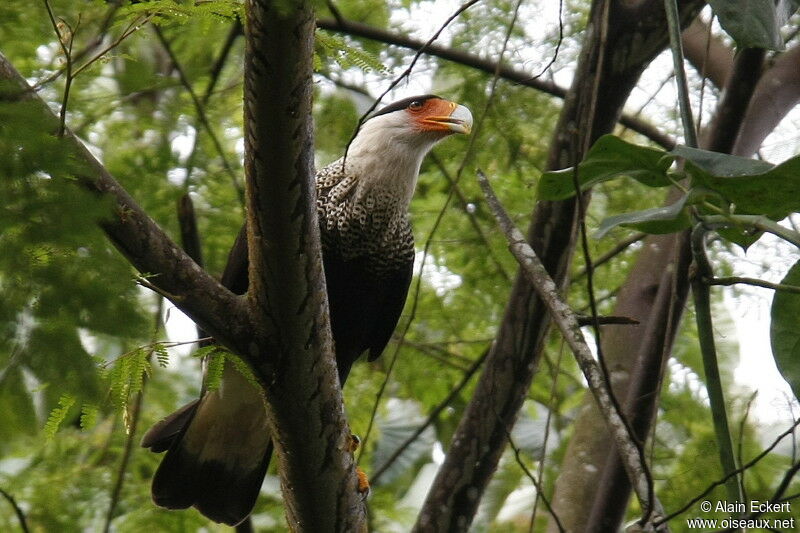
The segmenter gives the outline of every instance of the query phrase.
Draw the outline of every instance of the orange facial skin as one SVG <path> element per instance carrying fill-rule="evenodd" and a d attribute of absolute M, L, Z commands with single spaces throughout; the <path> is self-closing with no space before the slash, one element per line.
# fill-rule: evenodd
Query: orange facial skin
<path fill-rule="evenodd" d="M 421 102 L 414 102 L 407 107 L 407 112 L 411 114 L 419 128 L 424 131 L 439 132 L 447 134 L 454 133 L 468 133 L 468 127 L 465 132 L 465 126 L 461 120 L 450 117 L 459 105 L 455 103 L 447 100 L 436 98 L 430 98 Z"/>

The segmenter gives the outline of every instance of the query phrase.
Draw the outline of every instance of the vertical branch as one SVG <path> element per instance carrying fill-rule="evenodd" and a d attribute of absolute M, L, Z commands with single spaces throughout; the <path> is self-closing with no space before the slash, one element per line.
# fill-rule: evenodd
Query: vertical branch
<path fill-rule="evenodd" d="M 73 65 L 72 50 L 74 39 L 74 34 L 80 22 L 80 19 L 74 31 L 64 20 L 57 22 L 54 14 L 50 5 L 49 0 L 44 0 L 45 5 L 49 18 L 54 30 L 65 59 L 65 64 L 66 78 L 63 98 L 59 118 L 59 127 L 58 136 L 63 137 L 66 130 L 66 114 L 72 82 L 74 78 L 73 72 Z"/>
<path fill-rule="evenodd" d="M 278 457 L 289 528 L 300 531 L 359 531 L 363 526 L 365 517 L 349 446 L 349 432 L 344 414 L 332 346 L 315 203 L 311 107 L 312 99 L 312 59 L 315 22 L 311 1 L 250 0 L 246 3 L 245 102 L 245 164 L 247 203 L 247 238 L 250 264 L 248 302 L 256 321 L 258 342 L 251 347 L 251 356 L 260 361 L 256 366 L 264 382 L 269 423 Z"/>
<path fill-rule="evenodd" d="M 664 0 L 664 4 L 669 31 L 670 41 L 679 100 L 680 110 L 686 144 L 691 147 L 698 147 L 698 141 L 690 104 L 687 79 L 684 67 L 680 20 L 677 4 L 677 0 Z"/>
<path fill-rule="evenodd" d="M 725 483 L 728 498 L 733 501 L 744 501 L 738 477 L 734 474 L 737 468 L 727 416 L 713 333 L 713 325 L 710 302 L 709 286 L 706 280 L 713 278 L 712 268 L 706 256 L 705 243 L 706 230 L 700 223 L 692 232 L 691 246 L 694 259 L 694 271 L 691 275 L 691 286 L 694 303 L 698 333 L 710 406 L 723 474 L 728 476 Z"/>

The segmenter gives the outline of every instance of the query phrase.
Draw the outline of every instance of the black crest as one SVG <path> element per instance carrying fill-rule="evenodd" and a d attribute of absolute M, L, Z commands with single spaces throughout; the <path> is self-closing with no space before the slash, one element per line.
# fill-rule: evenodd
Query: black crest
<path fill-rule="evenodd" d="M 434 98 L 442 99 L 438 95 L 428 94 L 427 95 L 415 96 L 403 99 L 392 103 L 384 107 L 370 116 L 371 118 L 396 111 L 408 108 L 413 102 L 426 102 L 424 101 Z"/>

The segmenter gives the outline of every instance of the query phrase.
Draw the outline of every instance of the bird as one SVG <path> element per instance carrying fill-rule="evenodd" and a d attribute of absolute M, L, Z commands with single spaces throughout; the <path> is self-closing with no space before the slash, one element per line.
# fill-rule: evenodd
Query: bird
<path fill-rule="evenodd" d="M 411 282 L 415 250 L 409 208 L 424 157 L 436 143 L 453 134 L 470 134 L 473 120 L 469 108 L 430 93 L 396 101 L 369 115 L 341 157 L 315 174 L 316 203 L 332 333 L 339 379 L 343 387 L 353 363 L 366 352 L 370 361 L 375 360 L 385 348 L 399 320 Z M 212 391 L 201 391 L 201 397 L 156 423 L 143 437 L 141 444 L 152 451 L 166 453 L 153 477 L 152 496 L 156 505 L 170 509 L 194 508 L 213 521 L 230 525 L 240 524 L 253 510 L 272 452 L 262 392 L 229 364 L 225 366 L 220 386 Z M 248 287 L 246 230 L 242 227 L 232 249 L 220 282 L 235 294 L 244 294 Z"/>

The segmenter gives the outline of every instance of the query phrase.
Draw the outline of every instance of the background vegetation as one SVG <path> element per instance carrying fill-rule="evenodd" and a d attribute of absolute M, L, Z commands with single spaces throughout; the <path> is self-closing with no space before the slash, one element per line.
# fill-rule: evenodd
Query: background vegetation
<path fill-rule="evenodd" d="M 109 210 L 109 201 L 76 186 L 71 177 L 79 163 L 52 140 L 35 135 L 37 115 L 26 105 L 0 102 L 0 488 L 0 530 L 61 531 L 170 531 L 223 530 L 194 511 L 166 512 L 150 503 L 149 484 L 160 457 L 137 447 L 142 433 L 154 422 L 199 394 L 201 361 L 191 353 L 198 333 L 173 305 L 145 288 L 149 272 L 135 272 L 96 226 Z M 518 268 L 473 176 L 476 167 L 488 174 L 503 204 L 519 227 L 528 226 L 563 101 L 556 95 L 573 77 L 592 8 L 586 1 L 516 3 L 499 1 L 477 2 L 451 23 L 436 44 L 489 61 L 490 69 L 422 54 L 412 73 L 383 100 L 432 91 L 470 107 L 477 120 L 474 136 L 444 141 L 425 162 L 412 210 L 418 249 L 415 280 L 395 340 L 377 362 L 356 365 L 344 391 L 349 425 L 365 442 L 358 462 L 373 478 L 368 517 L 373 531 L 408 531 L 414 524 L 437 466 L 447 452 L 504 313 Z M 65 108 L 64 121 L 167 234 L 179 241 L 178 203 L 187 197 L 193 201 L 205 270 L 218 276 L 243 219 L 242 67 L 245 42 L 236 21 L 244 8 L 236 1 L 122 3 L 54 0 L 0 3 L 0 50 L 56 113 Z M 314 117 L 317 167 L 341 155 L 362 113 L 415 59 L 401 39 L 427 40 L 460 4 L 422 1 L 343 0 L 319 6 L 314 65 Z M 537 372 L 471 526 L 477 531 L 559 530 L 549 508 L 552 499 L 558 516 L 580 513 L 588 504 L 558 496 L 557 482 L 580 435 L 574 428 L 588 401 L 585 382 L 559 333 L 547 334 Z M 677 511 L 722 477 L 693 310 L 690 305 L 668 352 L 656 417 L 645 449 L 659 499 L 668 512 Z M 754 403 L 755 390 L 734 376 L 738 360 L 737 336 L 718 289 L 713 290 L 714 331 L 737 465 L 745 464 L 791 427 L 794 404 L 777 406 L 768 426 Z M 613 227 L 603 239 L 589 239 L 586 251 L 593 260 L 593 298 L 586 286 L 586 254 L 574 254 L 567 298 L 573 309 L 588 316 L 592 298 L 600 315 L 626 314 L 613 310 L 642 246 L 642 235 L 627 227 Z M 654 125 L 648 137 L 619 125 L 615 133 L 631 143 L 654 146 L 682 135 L 668 50 L 644 74 L 625 110 L 635 124 Z M 625 178 L 596 184 L 584 220 L 590 234 L 609 216 L 661 205 L 665 191 Z M 780 498 L 796 494 L 800 486 L 791 481 L 797 453 L 791 437 L 740 476 L 747 499 L 770 500 L 785 480 Z M 284 512 L 273 464 L 252 519 L 256 530 L 284 530 Z M 718 106 L 724 82 L 705 71 L 689 70 L 692 102 L 705 124 Z M 797 256 L 797 249 L 774 240 L 754 256 L 777 282 Z M 797 128 L 790 115 L 761 154 L 776 164 L 798 152 Z M 741 247 L 719 239 L 710 248 L 716 276 L 740 271 Z M 706 9 L 703 40 L 732 54 L 735 44 Z M 797 51 L 796 18 L 780 30 L 788 51 L 769 51 L 764 65 Z M 395 45 L 348 30 L 347 23 L 358 23 L 396 37 Z M 675 532 L 685 530 L 685 518 L 704 516 L 696 505 L 668 523 Z M 722 484 L 703 498 L 714 502 L 728 497 Z M 800 518 L 800 505 L 770 517 Z M 642 515 L 635 502 L 627 511 L 628 520 Z M 777 189 L 763 201 L 780 203 Z M 514 80 L 508 69 L 528 77 Z"/>

